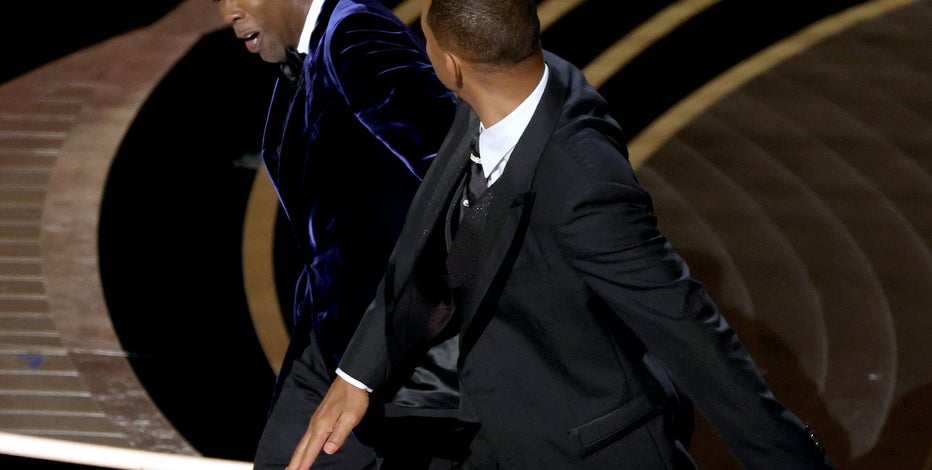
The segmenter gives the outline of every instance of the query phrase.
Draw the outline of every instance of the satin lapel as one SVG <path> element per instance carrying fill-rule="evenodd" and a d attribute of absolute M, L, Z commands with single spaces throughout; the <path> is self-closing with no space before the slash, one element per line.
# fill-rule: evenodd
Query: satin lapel
<path fill-rule="evenodd" d="M 495 312 L 497 302 L 518 252 L 529 222 L 535 194 L 531 189 L 539 161 L 560 116 L 563 104 L 565 86 L 551 68 L 547 88 L 529 124 L 514 150 L 500 179 L 493 185 L 496 197 L 490 208 L 482 243 L 489 248 L 485 251 L 487 257 L 470 291 L 474 293 L 470 298 L 464 299 L 457 309 L 463 315 L 464 323 L 462 327 L 460 361 L 464 359 Z"/>
<path fill-rule="evenodd" d="M 438 221 L 445 212 L 446 207 L 466 167 L 469 142 L 467 136 L 472 129 L 478 128 L 478 118 L 465 103 L 459 102 L 450 130 L 440 148 L 423 181 L 410 208 L 406 226 L 416 227 L 417 230 L 405 229 L 405 235 L 397 242 L 395 252 L 404 255 L 395 258 L 395 285 L 401 287 L 410 275 L 414 263 L 421 253 L 433 230 L 438 227 Z"/>

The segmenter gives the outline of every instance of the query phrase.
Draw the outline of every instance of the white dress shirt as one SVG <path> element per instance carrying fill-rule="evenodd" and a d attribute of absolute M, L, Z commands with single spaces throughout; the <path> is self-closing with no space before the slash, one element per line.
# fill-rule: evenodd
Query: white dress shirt
<path fill-rule="evenodd" d="M 503 119 L 491 127 L 486 127 L 480 122 L 478 149 L 481 157 L 482 168 L 490 187 L 500 177 L 518 141 L 523 134 L 535 112 L 544 92 L 549 75 L 549 68 L 545 65 L 543 76 L 538 84 L 528 97 Z"/>
<path fill-rule="evenodd" d="M 309 47 L 310 39 L 315 27 L 323 5 L 326 0 L 312 0 L 309 11 L 296 48 L 298 52 L 307 54 L 309 51 Z"/>

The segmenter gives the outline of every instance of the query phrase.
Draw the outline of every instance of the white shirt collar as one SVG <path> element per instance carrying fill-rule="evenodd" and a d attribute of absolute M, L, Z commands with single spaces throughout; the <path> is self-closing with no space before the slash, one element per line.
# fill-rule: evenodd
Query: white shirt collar
<path fill-rule="evenodd" d="M 513 150 L 529 123 L 543 95 L 549 75 L 549 69 L 546 64 L 540 81 L 534 90 L 523 102 L 504 118 L 493 126 L 486 128 L 480 123 L 479 153 L 481 157 L 483 172 L 491 185 L 504 170 L 504 167 Z"/>
<path fill-rule="evenodd" d="M 322 6 L 325 0 L 312 0 L 309 11 L 296 48 L 298 52 L 307 54 L 309 53 L 310 41 L 311 36 L 315 27 L 322 8 Z"/>

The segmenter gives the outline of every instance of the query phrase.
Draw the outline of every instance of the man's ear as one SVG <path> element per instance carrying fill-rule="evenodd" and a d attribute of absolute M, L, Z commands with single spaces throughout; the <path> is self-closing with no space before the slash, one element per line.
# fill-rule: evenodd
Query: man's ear
<path fill-rule="evenodd" d="M 448 75 L 449 76 L 454 78 L 457 89 L 461 89 L 463 85 L 461 61 L 456 55 L 448 51 L 444 51 L 444 66 Z"/>

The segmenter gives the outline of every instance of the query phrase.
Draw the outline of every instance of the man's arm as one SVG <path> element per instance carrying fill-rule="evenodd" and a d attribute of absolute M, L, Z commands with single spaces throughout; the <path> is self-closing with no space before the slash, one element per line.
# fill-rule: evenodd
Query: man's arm
<path fill-rule="evenodd" d="M 346 350 L 335 379 L 322 401 L 312 416 L 305 434 L 296 447 L 291 460 L 286 470 L 308 470 L 316 459 L 321 451 L 331 455 L 337 452 L 365 415 L 370 405 L 369 384 L 376 387 L 382 384 L 377 378 L 386 376 L 384 359 L 387 358 L 384 317 L 384 306 L 381 301 L 384 297 L 385 281 L 383 280 L 379 285 L 375 299 L 367 310 Z M 345 372 L 343 364 L 352 358 L 364 367 Z"/>
<path fill-rule="evenodd" d="M 738 337 L 722 316 L 702 285 L 691 277 L 685 263 L 658 230 L 648 195 L 637 183 L 631 168 L 608 142 L 577 132 L 578 144 L 570 154 L 581 161 L 567 170 L 575 173 L 565 179 L 576 182 L 561 195 L 571 209 L 559 230 L 563 249 L 586 284 L 609 305 L 665 367 L 677 384 L 695 404 L 746 468 L 763 469 L 824 469 L 833 468 L 800 419 L 776 399 Z"/>
<path fill-rule="evenodd" d="M 286 470 L 309 470 L 311 466 L 321 451 L 333 455 L 344 443 L 352 431 L 360 422 L 368 409 L 369 401 L 369 394 L 364 390 L 353 385 L 339 377 L 337 377 L 312 417 L 307 431 L 300 441 Z"/>
<path fill-rule="evenodd" d="M 385 17 L 373 12 L 348 15 L 333 31 L 328 54 L 335 85 L 361 123 L 390 150 L 419 178 L 423 178 L 450 126 L 455 110 L 455 97 L 437 78 L 425 52 L 409 33 L 409 29 L 396 18 Z"/>

